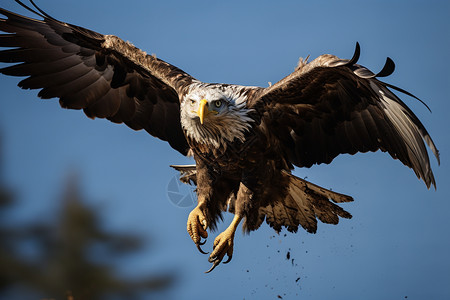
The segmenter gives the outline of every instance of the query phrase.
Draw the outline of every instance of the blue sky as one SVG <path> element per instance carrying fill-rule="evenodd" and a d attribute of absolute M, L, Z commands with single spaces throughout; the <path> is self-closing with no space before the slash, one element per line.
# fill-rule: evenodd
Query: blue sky
<path fill-rule="evenodd" d="M 396 62 L 396 72 L 385 80 L 415 94 L 429 105 L 433 114 L 411 97 L 401 97 L 424 123 L 441 153 L 441 167 L 432 159 L 438 190 L 428 190 L 412 171 L 383 153 L 375 153 L 339 156 L 332 164 L 296 170 L 295 174 L 322 186 L 354 196 L 355 202 L 343 205 L 354 217 L 335 226 L 320 224 L 316 236 L 302 231 L 296 234 L 277 235 L 266 225 L 249 235 L 236 234 L 234 259 L 229 265 L 222 265 L 209 275 L 202 274 L 210 267 L 206 256 L 199 254 L 186 232 L 186 220 L 191 208 L 178 208 L 167 198 L 167 185 L 175 174 L 167 165 L 190 162 L 164 143 L 142 132 L 135 132 L 123 125 L 116 125 L 103 120 L 89 120 L 79 111 L 61 110 L 56 100 L 37 100 L 36 91 L 23 91 L 16 87 L 18 78 L 0 77 L 0 131 L 4 145 L 5 179 L 17 192 L 23 206 L 10 217 L 17 221 L 52 217 L 70 169 L 79 172 L 83 191 L 105 220 L 108 228 L 123 231 L 135 231 L 150 238 L 153 246 L 149 252 L 125 263 L 122 270 L 128 274 L 144 274 L 146 270 L 167 266 L 180 271 L 180 283 L 165 296 L 175 299 L 277 299 L 278 294 L 284 298 L 323 299 L 450 299 L 450 237 L 449 163 L 450 146 L 449 93 L 450 1 L 180 1 L 90 1 L 42 1 L 38 4 L 51 15 L 61 20 L 86 27 L 105 34 L 114 34 L 179 67 L 200 80 L 263 86 L 276 81 L 293 71 L 299 57 L 316 57 L 327 52 L 347 59 L 352 56 L 356 40 L 362 45 L 360 63 L 378 72 L 388 55 Z M 2 0 L 1 7 L 23 13 L 23 9 L 11 1 Z M 213 233 L 203 249 L 212 248 Z M 285 258 L 289 250 L 295 264 Z"/>

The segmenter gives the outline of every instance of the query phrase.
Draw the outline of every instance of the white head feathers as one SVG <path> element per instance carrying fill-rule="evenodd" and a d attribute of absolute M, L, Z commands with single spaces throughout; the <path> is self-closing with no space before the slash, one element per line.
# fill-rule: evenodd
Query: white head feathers
<path fill-rule="evenodd" d="M 189 92 L 185 95 L 181 105 L 181 124 L 188 137 L 199 143 L 211 146 L 215 148 L 226 147 L 228 143 L 232 142 L 236 139 L 242 142 L 245 140 L 245 134 L 249 129 L 254 120 L 247 115 L 251 110 L 246 108 L 246 102 L 247 98 L 242 86 L 195 83 L 190 87 Z M 208 109 L 213 110 L 205 119 L 202 125 L 197 113 L 201 99 L 205 99 L 208 103 Z"/>

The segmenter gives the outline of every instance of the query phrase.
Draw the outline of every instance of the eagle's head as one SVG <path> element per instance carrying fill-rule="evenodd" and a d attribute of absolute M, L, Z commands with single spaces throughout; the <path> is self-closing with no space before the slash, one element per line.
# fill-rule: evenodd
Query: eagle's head
<path fill-rule="evenodd" d="M 191 87 L 189 91 L 183 98 L 181 102 L 181 124 L 187 136 L 199 143 L 215 147 L 226 146 L 230 142 L 237 140 L 243 142 L 245 139 L 245 133 L 251 126 L 253 120 L 248 114 L 251 110 L 247 108 L 247 97 L 240 86 L 212 84 L 201 84 Z"/>

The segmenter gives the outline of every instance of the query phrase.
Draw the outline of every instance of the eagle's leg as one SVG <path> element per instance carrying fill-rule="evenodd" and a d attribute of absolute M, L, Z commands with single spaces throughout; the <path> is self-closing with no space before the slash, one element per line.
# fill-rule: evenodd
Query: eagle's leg
<path fill-rule="evenodd" d="M 255 197 L 254 188 L 248 188 L 255 185 L 258 182 L 248 182 L 246 174 L 247 176 L 248 169 L 243 175 L 244 180 L 240 183 L 238 192 L 236 196 L 234 212 L 235 215 L 231 223 L 227 229 L 216 237 L 213 247 L 213 250 L 209 258 L 209 262 L 213 263 L 213 266 L 206 273 L 211 272 L 222 260 L 227 253 L 228 259 L 223 263 L 228 263 L 231 259 L 233 254 L 234 238 L 236 230 L 244 216 L 248 217 L 248 212 L 254 205 L 254 200 L 259 197 Z"/>
<path fill-rule="evenodd" d="M 223 263 L 228 263 L 232 258 L 233 252 L 234 238 L 236 230 L 242 218 L 241 214 L 236 214 L 233 220 L 227 229 L 218 235 L 214 241 L 213 250 L 209 258 L 209 262 L 213 263 L 213 265 L 206 273 L 211 272 L 223 259 L 226 253 L 228 255 L 228 259 Z"/>
<path fill-rule="evenodd" d="M 200 252 L 204 254 L 209 254 L 203 251 L 200 246 L 206 242 L 201 242 L 201 237 L 206 238 L 209 236 L 206 230 L 208 226 L 207 221 L 205 215 L 203 211 L 203 206 L 205 205 L 201 202 L 190 212 L 187 223 L 187 230 L 191 238 L 194 242 L 196 244 L 197 248 Z"/>

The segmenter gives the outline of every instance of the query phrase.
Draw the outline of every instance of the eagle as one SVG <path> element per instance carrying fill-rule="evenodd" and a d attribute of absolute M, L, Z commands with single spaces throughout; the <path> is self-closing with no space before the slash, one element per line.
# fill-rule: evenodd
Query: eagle
<path fill-rule="evenodd" d="M 180 181 L 196 185 L 197 205 L 188 216 L 187 231 L 200 252 L 207 254 L 202 248 L 210 231 L 214 231 L 224 211 L 228 211 L 235 215 L 230 225 L 216 237 L 208 260 L 212 265 L 209 272 L 222 262 L 227 263 L 232 259 L 235 233 L 240 223 L 245 232 L 257 230 L 265 220 L 277 233 L 284 228 L 294 233 L 300 227 L 311 233 L 316 233 L 318 220 L 324 223 L 337 224 L 340 218 L 351 218 L 351 214 L 337 204 L 353 201 L 352 197 L 326 189 L 293 175 L 294 167 L 307 168 L 317 164 L 329 164 L 338 155 L 381 150 L 411 168 L 427 187 L 436 186 L 427 150 L 426 143 L 439 163 L 439 152 L 424 126 L 407 105 L 392 92 L 395 90 L 422 101 L 407 91 L 378 79 L 390 75 L 394 70 L 395 64 L 389 57 L 380 72 L 375 73 L 358 63 L 360 48 L 358 42 L 352 59 L 341 59 L 332 55 L 322 55 L 311 61 L 301 58 L 294 72 L 272 85 L 262 87 L 203 82 L 161 59 L 147 53 L 113 35 L 104 35 L 85 28 L 59 21 L 46 13 L 30 0 L 31 5 L 14 0 L 38 18 L 31 18 L 0 8 L 0 47 L 7 48 L 0 51 L 0 62 L 10 64 L 0 69 L 1 74 L 26 77 L 17 85 L 24 89 L 40 89 L 38 96 L 43 99 L 58 98 L 62 108 L 82 110 L 90 118 L 105 118 L 114 123 L 123 123 L 135 130 L 145 130 L 151 135 L 165 141 L 181 154 L 193 156 L 196 165 L 172 166 L 180 172 Z"/>

